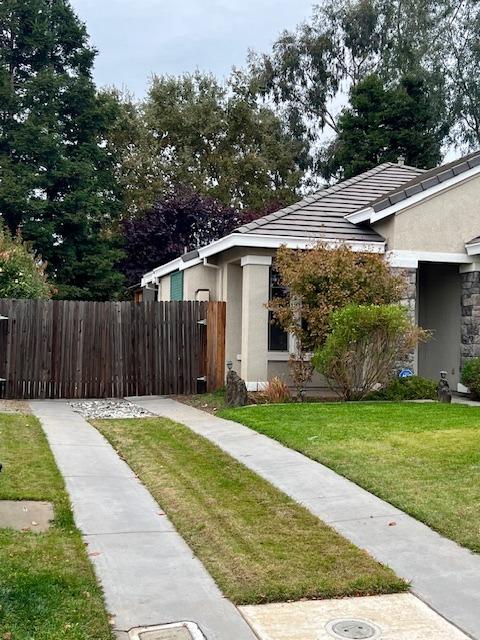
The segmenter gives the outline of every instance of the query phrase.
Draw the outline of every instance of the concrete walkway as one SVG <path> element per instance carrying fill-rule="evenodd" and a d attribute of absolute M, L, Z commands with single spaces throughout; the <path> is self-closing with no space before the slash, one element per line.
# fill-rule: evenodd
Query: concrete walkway
<path fill-rule="evenodd" d="M 365 549 L 379 561 L 391 567 L 398 575 L 411 582 L 413 592 L 440 614 L 474 638 L 480 639 L 480 556 L 472 553 L 436 533 L 421 523 L 376 497 L 322 465 L 240 424 L 221 419 L 168 398 L 146 397 L 129 399 L 154 413 L 185 424 L 195 432 L 205 437 L 303 505 L 358 546 Z"/>
<path fill-rule="evenodd" d="M 65 479 L 72 504 L 76 523 L 88 545 L 88 551 L 104 591 L 108 610 L 115 617 L 115 628 L 124 632 L 136 627 L 184 621 L 196 622 L 208 640 L 254 640 L 256 636 L 237 609 L 221 594 L 211 577 L 170 523 L 150 494 L 104 438 L 64 401 L 36 401 L 30 403 L 34 414 L 40 419 L 59 468 Z"/>

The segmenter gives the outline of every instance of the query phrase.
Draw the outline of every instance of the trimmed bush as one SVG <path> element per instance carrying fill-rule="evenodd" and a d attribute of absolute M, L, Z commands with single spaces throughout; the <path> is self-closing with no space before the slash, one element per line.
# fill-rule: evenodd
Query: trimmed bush
<path fill-rule="evenodd" d="M 327 338 L 324 346 L 316 352 L 312 361 L 316 369 L 326 377 L 332 389 L 346 400 L 361 400 L 378 386 L 386 384 L 396 363 L 406 358 L 419 341 L 427 338 L 427 332 L 413 325 L 409 318 L 407 309 L 400 305 L 363 305 L 351 304 L 334 312 L 331 316 L 331 331 Z"/>
<path fill-rule="evenodd" d="M 430 379 L 418 376 L 414 376 L 407 378 L 395 378 L 385 387 L 368 395 L 365 400 L 391 401 L 414 400 L 429 399 L 433 400 L 437 399 L 437 382 Z"/>
<path fill-rule="evenodd" d="M 461 380 L 462 384 L 469 388 L 472 393 L 476 398 L 480 398 L 480 358 L 479 357 L 475 358 L 468 359 L 463 368 L 461 376 Z"/>

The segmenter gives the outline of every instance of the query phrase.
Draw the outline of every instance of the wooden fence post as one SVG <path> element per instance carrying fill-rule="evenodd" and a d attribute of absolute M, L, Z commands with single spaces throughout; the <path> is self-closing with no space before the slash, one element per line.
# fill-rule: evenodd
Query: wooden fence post
<path fill-rule="evenodd" d="M 207 305 L 207 372 L 207 392 L 213 392 L 223 387 L 225 383 L 225 345 L 226 323 L 226 302 L 209 302 Z"/>

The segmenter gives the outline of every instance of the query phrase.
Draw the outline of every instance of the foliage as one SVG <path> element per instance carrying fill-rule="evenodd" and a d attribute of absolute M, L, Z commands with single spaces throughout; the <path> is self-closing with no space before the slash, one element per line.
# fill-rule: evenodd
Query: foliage
<path fill-rule="evenodd" d="M 330 321 L 330 332 L 324 344 L 315 354 L 312 360 L 314 367 L 326 377 L 331 387 L 345 400 L 358 400 L 364 398 L 379 384 L 385 384 L 390 377 L 397 362 L 408 356 L 419 340 L 426 339 L 426 333 L 412 324 L 408 316 L 408 310 L 400 305 L 366 305 L 350 304 L 333 312 Z"/>
<path fill-rule="evenodd" d="M 469 388 L 476 398 L 480 398 L 480 357 L 469 358 L 462 367 L 461 380 L 462 384 Z"/>
<path fill-rule="evenodd" d="M 404 288 L 403 278 L 392 274 L 382 256 L 376 254 L 355 252 L 343 245 L 333 248 L 324 243 L 320 243 L 308 251 L 291 250 L 283 246 L 278 250 L 275 262 L 285 294 L 268 303 L 276 322 L 285 330 L 295 337 L 296 352 L 290 362 L 292 372 L 300 397 L 305 383 L 309 381 L 313 370 L 307 354 L 324 344 L 329 329 L 331 312 L 350 303 L 379 305 L 397 302 L 401 299 Z"/>
<path fill-rule="evenodd" d="M 202 196 L 189 187 L 179 187 L 165 197 L 158 199 L 154 206 L 144 215 L 123 221 L 122 225 L 125 253 L 125 257 L 120 266 L 130 285 L 136 283 L 145 272 L 182 255 L 185 250 L 195 249 L 223 236 L 242 223 L 242 216 L 235 210 L 208 196 Z"/>
<path fill-rule="evenodd" d="M 271 403 L 282 403 L 287 402 L 291 400 L 291 394 L 287 384 L 280 378 L 277 376 L 269 380 L 265 388 L 262 392 L 262 395 L 266 402 Z"/>
<path fill-rule="evenodd" d="M 437 400 L 437 383 L 433 380 L 418 376 L 413 376 L 406 378 L 401 378 L 395 377 L 383 388 L 373 392 L 366 397 L 367 400 L 384 401 L 392 401 L 415 400 L 428 399 L 433 400 Z"/>
<path fill-rule="evenodd" d="M 47 280 L 45 272 L 46 264 L 32 250 L 28 244 L 22 242 L 20 235 L 12 237 L 9 231 L 4 229 L 0 226 L 0 298 L 29 298 L 46 299 L 51 297 L 52 289 Z"/>
<path fill-rule="evenodd" d="M 350 96 L 350 107 L 344 110 L 338 119 L 338 132 L 336 138 L 322 153 L 324 160 L 321 167 L 322 174 L 326 178 L 347 179 L 387 161 L 397 162 L 399 155 L 403 156 L 407 164 L 421 168 L 429 168 L 437 165 L 441 160 L 441 145 L 449 128 L 438 119 L 438 114 L 433 110 L 428 88 L 424 80 L 414 77 L 404 77 L 398 85 L 387 87 L 380 77 L 374 74 L 366 77 L 353 87 Z"/>
<path fill-rule="evenodd" d="M 443 47 L 449 54 L 446 58 L 446 73 L 451 87 L 450 98 L 450 108 L 455 122 L 450 139 L 457 147 L 461 141 L 473 150 L 477 149 L 480 142 L 480 78 L 478 72 L 480 64 L 480 4 L 475 0 L 452 0 L 451 4 L 455 6 L 454 19 L 450 20 L 448 27 L 442 31 L 442 41 Z"/>
<path fill-rule="evenodd" d="M 411 76 L 423 78 L 428 88 L 427 95 L 432 104 L 428 107 L 443 122 L 447 116 L 444 70 L 445 49 L 441 37 L 455 14 L 455 6 L 460 0 L 340 0 L 326 0 L 315 6 L 311 20 L 300 25 L 292 32 L 285 31 L 275 43 L 271 54 L 252 54 L 249 63 L 251 90 L 274 102 L 295 135 L 311 141 L 319 141 L 321 132 L 326 130 L 335 135 L 339 132 L 338 108 L 351 88 L 372 73 L 378 74 L 388 83 L 397 84 L 403 78 Z M 314 152 L 319 148 L 314 143 L 311 148 Z"/>
<path fill-rule="evenodd" d="M 97 95 L 91 76 L 95 52 L 89 44 L 87 32 L 67 0 L 6 0 L 0 4 L 0 178 L 0 214 L 13 234 L 20 228 L 24 238 L 32 243 L 48 264 L 48 272 L 58 289 L 58 297 L 101 299 L 115 295 L 122 283 L 122 276 L 111 267 L 120 256 L 112 237 L 111 226 L 119 213 L 118 191 L 114 173 L 112 150 L 106 138 L 107 125 L 115 116 L 115 104 Z"/>
<path fill-rule="evenodd" d="M 177 77 L 154 76 L 146 100 L 137 104 L 128 96 L 116 95 L 121 117 L 111 125 L 111 139 L 120 158 L 119 179 L 124 189 L 127 213 L 135 215 L 152 206 L 156 197 L 170 192 L 180 184 L 193 188 L 202 194 L 212 196 L 227 206 L 238 208 L 261 209 L 274 200 L 289 204 L 296 199 L 307 160 L 306 144 L 287 132 L 287 128 L 268 106 L 259 104 L 234 76 L 224 85 L 212 76 L 198 72 Z"/>

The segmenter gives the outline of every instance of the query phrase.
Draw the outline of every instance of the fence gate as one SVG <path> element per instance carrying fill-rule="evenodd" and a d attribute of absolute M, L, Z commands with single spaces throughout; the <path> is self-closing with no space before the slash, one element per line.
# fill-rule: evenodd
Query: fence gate
<path fill-rule="evenodd" d="M 203 387 L 210 391 L 223 386 L 225 351 L 225 302 L 91 302 L 0 299 L 0 386 L 0 396 L 11 399 L 123 397 L 129 395 L 189 394 L 197 392 L 199 380 L 205 381 Z"/>

